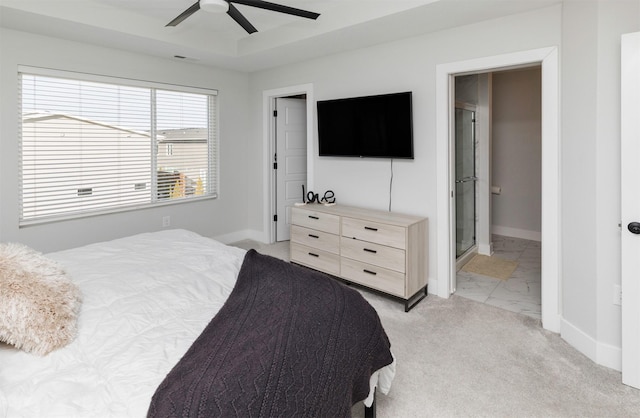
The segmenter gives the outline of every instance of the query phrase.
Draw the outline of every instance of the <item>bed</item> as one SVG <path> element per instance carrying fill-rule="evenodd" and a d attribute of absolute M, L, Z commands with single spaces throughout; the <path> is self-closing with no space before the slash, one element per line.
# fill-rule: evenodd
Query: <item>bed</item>
<path fill-rule="evenodd" d="M 388 393 L 395 369 L 389 342 L 375 311 L 356 291 L 316 272 L 277 259 L 223 244 L 186 230 L 165 230 L 94 244 L 45 255 L 61 265 L 81 293 L 75 338 L 67 345 L 40 356 L 0 342 L 0 417 L 73 417 L 258 416 L 327 416 L 349 416 L 351 404 L 364 400 L 370 406 L 376 389 Z"/>

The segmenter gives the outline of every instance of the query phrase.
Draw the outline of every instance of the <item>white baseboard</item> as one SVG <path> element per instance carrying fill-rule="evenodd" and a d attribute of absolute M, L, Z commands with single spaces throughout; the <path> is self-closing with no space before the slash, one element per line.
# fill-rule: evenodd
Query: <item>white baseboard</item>
<path fill-rule="evenodd" d="M 598 359 L 597 363 L 609 368 L 619 371 L 623 370 L 622 369 L 621 359 L 622 353 L 621 347 L 617 347 L 607 344 L 602 343 L 598 343 L 597 351 L 597 355 Z"/>
<path fill-rule="evenodd" d="M 493 243 L 488 243 L 490 244 L 478 244 L 478 254 L 489 256 L 493 255 Z"/>
<path fill-rule="evenodd" d="M 541 232 L 537 231 L 533 231 L 514 228 L 501 226 L 497 225 L 491 225 L 491 233 L 493 234 L 505 236 L 530 240 L 537 241 L 542 241 Z"/>
<path fill-rule="evenodd" d="M 427 288 L 428 294 L 434 295 L 447 298 L 448 296 L 439 295 L 438 292 L 438 280 L 436 279 L 428 279 L 428 290 Z"/>
<path fill-rule="evenodd" d="M 593 361 L 598 364 L 621 372 L 621 348 L 599 342 L 576 327 L 563 318 L 561 325 L 561 337 L 573 347 Z"/>
<path fill-rule="evenodd" d="M 253 240 L 259 242 L 264 243 L 264 234 L 262 231 L 250 230 L 241 230 L 243 231 L 238 231 L 227 234 L 216 236 L 212 238 L 216 240 L 225 244 L 229 244 L 240 241 L 247 240 Z"/>
<path fill-rule="evenodd" d="M 543 307 L 542 318 L 542 322 L 543 328 L 547 330 L 555 333 L 560 335 L 562 323 L 562 319 L 560 315 L 555 313 L 549 314 L 550 313 L 545 314 L 545 307 Z"/>

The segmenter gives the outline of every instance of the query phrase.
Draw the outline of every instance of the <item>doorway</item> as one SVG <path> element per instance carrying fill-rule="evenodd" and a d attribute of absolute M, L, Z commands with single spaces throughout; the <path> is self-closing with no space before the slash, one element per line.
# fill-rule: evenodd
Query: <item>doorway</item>
<path fill-rule="evenodd" d="M 542 189 L 542 204 L 541 235 L 544 239 L 541 249 L 541 275 L 542 279 L 541 308 L 542 324 L 545 329 L 559 333 L 561 321 L 559 297 L 560 250 L 559 157 L 559 68 L 558 51 L 556 47 L 550 47 L 438 65 L 436 71 L 436 145 L 438 178 L 437 191 L 438 196 L 436 242 L 438 247 L 436 279 L 431 282 L 431 288 L 436 288 L 438 296 L 448 298 L 455 288 L 455 217 L 454 208 L 455 179 L 453 173 L 454 165 L 451 140 L 454 124 L 452 112 L 455 103 L 453 84 L 456 75 L 490 72 L 499 69 L 515 68 L 524 66 L 541 65 L 542 71 L 542 173 L 541 177 Z"/>
<path fill-rule="evenodd" d="M 276 224 L 276 242 L 286 241 L 290 240 L 291 208 L 297 202 L 301 202 L 306 185 L 307 174 L 306 159 L 307 148 L 306 133 L 306 95 L 300 95 L 292 96 L 276 98 L 274 102 L 275 150 L 273 160 L 275 183 L 276 214 L 274 220 Z"/>
<path fill-rule="evenodd" d="M 456 282 L 454 290 L 457 295 L 540 319 L 541 313 L 540 241 L 541 207 L 541 72 L 539 64 L 534 66 L 455 77 L 454 149 L 455 162 Z M 476 230 L 489 231 L 486 237 L 477 240 Z M 476 241 L 487 241 L 489 250 L 480 249 Z M 488 216 L 481 216 L 483 209 Z"/>
<path fill-rule="evenodd" d="M 278 110 L 286 121 L 287 116 L 294 117 L 298 122 L 290 124 L 293 134 L 283 136 L 284 148 L 288 147 L 287 142 L 291 143 L 290 174 L 303 177 L 306 182 L 307 189 L 313 188 L 313 134 L 312 129 L 314 125 L 313 113 L 314 98 L 312 84 L 305 84 L 263 91 L 263 155 L 265 163 L 263 170 L 263 192 L 265 197 L 263 211 L 264 235 L 260 240 L 266 243 L 288 240 L 288 227 L 280 231 L 279 238 L 277 229 L 279 223 L 286 224 L 290 209 L 281 208 L 285 200 L 289 199 L 289 206 L 302 199 L 301 180 L 293 180 L 288 186 L 286 182 L 287 174 L 284 169 L 287 165 L 283 151 L 278 159 L 277 120 L 274 113 L 278 106 L 277 102 L 285 103 L 281 99 L 297 99 L 299 103 L 303 103 L 302 107 L 297 106 L 289 112 L 283 109 Z M 282 173 L 279 177 L 282 184 L 278 185 L 278 171 L 282 166 Z M 300 118 L 304 119 L 303 128 L 300 129 Z M 287 132 L 288 128 L 281 128 L 279 130 Z M 278 197 L 279 191 L 283 195 Z"/>

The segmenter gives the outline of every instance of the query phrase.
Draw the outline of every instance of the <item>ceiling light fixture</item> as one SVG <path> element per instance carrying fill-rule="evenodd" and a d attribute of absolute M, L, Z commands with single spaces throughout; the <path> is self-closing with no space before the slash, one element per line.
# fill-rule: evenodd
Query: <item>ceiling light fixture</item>
<path fill-rule="evenodd" d="M 199 3 L 200 8 L 208 12 L 221 13 L 226 13 L 229 8 L 229 3 L 224 0 L 200 0 Z"/>
<path fill-rule="evenodd" d="M 171 27 L 175 27 L 193 14 L 202 9 L 209 12 L 220 13 L 226 13 L 249 34 L 257 32 L 257 30 L 242 14 L 232 3 L 240 4 L 257 8 L 315 20 L 320 16 L 318 13 L 308 11 L 278 4 L 262 0 L 199 0 L 171 21 L 166 26 Z"/>

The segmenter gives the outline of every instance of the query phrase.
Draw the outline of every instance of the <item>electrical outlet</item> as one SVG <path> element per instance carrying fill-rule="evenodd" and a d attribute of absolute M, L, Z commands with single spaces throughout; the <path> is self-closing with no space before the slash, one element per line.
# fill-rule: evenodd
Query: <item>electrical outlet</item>
<path fill-rule="evenodd" d="M 169 227 L 171 223 L 170 220 L 170 216 L 163 216 L 162 219 L 162 227 Z"/>
<path fill-rule="evenodd" d="M 616 284 L 616 285 L 613 286 L 613 304 L 616 305 L 621 305 L 621 286 Z"/>

